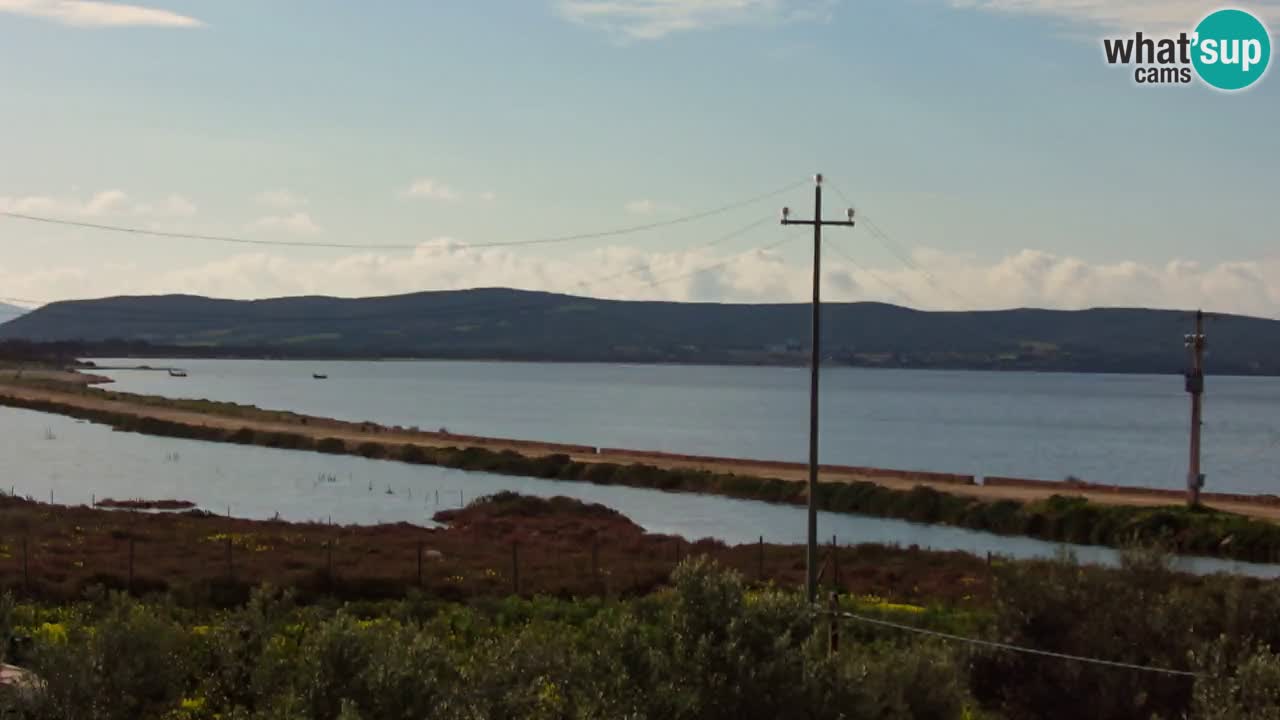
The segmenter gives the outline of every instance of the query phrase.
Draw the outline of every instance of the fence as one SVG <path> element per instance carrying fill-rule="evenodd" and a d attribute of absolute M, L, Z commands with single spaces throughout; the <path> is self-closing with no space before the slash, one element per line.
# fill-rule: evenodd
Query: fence
<path fill-rule="evenodd" d="M 300 595 L 329 595 L 347 599 L 399 597 L 416 590 L 449 599 L 510 594 L 573 596 L 642 594 L 665 584 L 674 568 L 690 555 L 703 555 L 755 582 L 799 587 L 804 579 L 804 546 L 772 544 L 760 536 L 755 543 L 731 546 L 710 539 L 693 542 L 680 538 L 647 534 L 631 524 L 595 525 L 575 519 L 552 532 L 535 519 L 500 519 L 482 526 L 429 529 L 410 525 L 356 526 L 243 520 L 218 516 L 92 510 L 87 507 L 50 507 L 6 497 L 0 501 L 0 586 L 28 597 L 56 600 L 77 599 L 93 585 L 140 594 L 170 591 L 196 602 L 237 602 L 248 596 L 249 589 L 264 583 L 296 589 Z M 959 553 L 939 554 L 870 546 L 842 546 L 835 539 L 823 549 L 823 584 L 849 592 L 883 591 L 887 587 L 909 594 L 940 574 L 973 576 L 964 592 L 985 584 L 985 561 Z"/>

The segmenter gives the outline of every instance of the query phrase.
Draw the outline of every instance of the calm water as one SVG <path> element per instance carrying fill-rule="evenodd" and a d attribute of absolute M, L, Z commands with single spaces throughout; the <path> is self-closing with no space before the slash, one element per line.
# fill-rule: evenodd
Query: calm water
<path fill-rule="evenodd" d="M 606 446 L 801 461 L 807 457 L 808 371 L 776 368 L 445 362 L 146 361 L 153 366 L 178 365 L 191 373 L 184 380 L 153 372 L 108 372 L 120 390 L 183 397 L 226 400 L 325 416 L 477 434 Z M 1059 479 L 1071 475 L 1099 482 L 1174 488 L 1185 487 L 1188 400 L 1180 376 L 1089 375 L 880 370 L 833 368 L 823 373 L 821 454 L 827 462 L 922 470 Z M 1205 401 L 1204 464 L 1210 490 L 1280 493 L 1280 378 L 1210 377 Z M 98 360 L 100 364 L 138 365 L 140 361 Z M 312 372 L 328 373 L 327 381 L 312 380 Z"/>
<path fill-rule="evenodd" d="M 66 504 L 88 504 L 95 497 L 187 499 L 208 510 L 264 520 L 278 513 L 285 520 L 331 520 L 345 525 L 405 521 L 429 526 L 432 513 L 483 494 L 507 489 L 538 496 L 566 495 L 616 508 L 649 530 L 692 538 L 713 537 L 732 543 L 753 542 L 759 535 L 774 543 L 803 543 L 806 513 L 801 508 L 702 496 L 474 473 L 341 456 L 165 438 L 126 433 L 56 415 L 0 407 L 0 458 L 6 459 L 1 480 L 19 494 Z M 953 528 L 823 513 L 818 523 L 823 538 L 836 535 L 841 543 L 877 542 L 1023 557 L 1053 556 L 1061 546 L 1024 538 L 1008 538 Z M 1179 561 L 1182 568 L 1198 572 L 1229 571 L 1269 577 L 1280 576 L 1280 567 L 1190 558 Z M 1104 548 L 1072 547 L 1083 562 L 1114 564 L 1116 554 Z"/>

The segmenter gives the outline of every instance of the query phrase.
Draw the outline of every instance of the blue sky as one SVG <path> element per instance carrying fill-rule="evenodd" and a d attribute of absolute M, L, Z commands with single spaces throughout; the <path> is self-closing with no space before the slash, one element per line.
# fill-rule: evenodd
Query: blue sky
<path fill-rule="evenodd" d="M 1105 65 L 1101 37 L 1188 30 L 1217 4 L 1172 0 L 560 0 L 353 3 L 330 0 L 138 0 L 138 4 L 59 0 L 0 0 L 0 209 L 66 219 L 269 240 L 420 245 L 411 251 L 256 248 L 199 241 L 162 240 L 46 226 L 0 217 L 0 295 L 31 300 L 173 290 L 244 298 L 317 292 L 352 295 L 483 285 L 510 285 L 622 297 L 747 301 L 804 299 L 807 265 L 805 234 L 768 223 L 708 249 L 698 247 L 789 205 L 811 212 L 808 187 L 703 221 L 609 240 L 484 250 L 465 246 L 660 221 L 754 196 L 823 171 L 896 245 L 865 231 L 830 231 L 829 296 L 839 299 L 886 299 L 926 307 L 1145 305 L 1206 308 L 1280 316 L 1280 242 L 1273 222 L 1280 81 L 1273 73 L 1248 92 L 1227 95 L 1201 86 L 1137 87 L 1129 70 Z M 1244 5 L 1280 28 L 1277 1 Z M 833 213 L 844 204 L 829 190 Z"/>

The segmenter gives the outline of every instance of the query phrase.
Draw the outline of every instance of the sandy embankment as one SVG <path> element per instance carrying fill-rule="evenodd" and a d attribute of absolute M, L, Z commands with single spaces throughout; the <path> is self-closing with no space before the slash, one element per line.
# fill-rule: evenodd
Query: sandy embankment
<path fill-rule="evenodd" d="M 420 431 L 371 423 L 355 423 L 310 416 L 292 415 L 282 418 L 271 411 L 250 411 L 236 416 L 153 404 L 123 393 L 117 400 L 100 393 L 14 383 L 12 374 L 0 373 L 0 405 L 7 399 L 57 403 L 84 409 L 146 417 L 197 427 L 212 427 L 234 431 L 246 427 L 258 432 L 296 433 L 315 439 L 338 438 L 348 442 L 372 442 L 397 445 L 412 444 L 428 448 L 475 446 L 495 451 L 511 450 L 525 455 L 568 454 L 577 462 L 627 464 L 642 463 L 666 469 L 688 468 L 801 482 L 808 478 L 805 464 L 691 456 L 634 450 L 614 449 Z M 1100 504 L 1155 507 L 1179 503 L 1177 493 L 1121 488 L 1094 489 L 1053 482 L 1007 480 L 997 485 L 975 484 L 971 476 L 824 465 L 820 476 L 823 482 L 872 482 L 887 488 L 908 490 L 921 485 L 943 492 L 989 501 L 1012 500 L 1027 502 L 1045 499 L 1055 494 L 1081 496 Z M 1216 509 L 1262 519 L 1280 520 L 1280 504 L 1274 496 L 1207 496 L 1207 500 Z M 91 384 L 90 376 L 42 370 L 57 375 L 42 379 L 54 380 L 71 374 L 79 385 Z M 36 376 L 24 373 L 23 378 L 32 379 Z"/>

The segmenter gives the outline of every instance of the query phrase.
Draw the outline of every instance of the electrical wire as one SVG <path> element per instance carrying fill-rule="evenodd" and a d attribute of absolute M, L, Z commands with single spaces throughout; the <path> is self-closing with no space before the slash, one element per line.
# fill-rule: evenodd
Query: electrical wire
<path fill-rule="evenodd" d="M 206 241 L 248 245 L 305 248 L 373 250 L 414 250 L 418 244 L 371 244 L 253 239 L 230 236 L 195 234 L 89 222 L 5 211 L 0 211 L 0 217 L 39 223 L 161 238 Z M 786 193 L 802 185 L 807 181 L 799 181 L 771 191 L 714 208 L 666 220 L 606 230 L 531 239 L 463 244 L 463 248 L 492 248 L 526 246 L 618 237 L 688 223 L 729 212 Z"/>
<path fill-rule="evenodd" d="M 373 319 L 390 319 L 429 320 L 488 310 L 519 312 L 542 310 L 552 306 L 549 301 L 556 296 L 548 294 L 548 301 L 515 305 L 503 301 L 463 302 L 430 309 L 416 309 L 391 312 L 356 312 L 348 314 L 252 315 L 242 311 L 184 313 L 184 319 L 195 321 L 216 321 L 268 323 L 302 321 L 321 321 L 337 323 L 361 322 Z M 51 305 L 42 309 L 43 313 L 81 316 L 87 313 L 114 319 L 145 320 L 149 316 L 172 320 L 175 314 L 171 311 L 84 304 L 98 302 L 94 300 L 71 300 L 67 301 L 51 301 Z M 649 288 L 677 281 L 704 272 L 729 265 L 752 253 L 769 251 L 794 238 L 787 237 L 777 242 L 747 250 L 720 261 L 677 274 L 653 279 L 642 287 Z M 774 219 L 766 216 L 693 249 L 710 247 L 738 238 Z M 653 268 L 651 263 L 633 267 L 621 272 L 597 278 L 579 286 L 592 287 Z M 41 301 L 23 298 L 0 297 L 0 301 L 40 304 Z M 248 301 L 221 300 L 242 309 Z M 613 300 L 592 298 L 601 302 L 614 302 Z M 390 300 L 394 298 L 370 298 L 374 300 Z M 343 298 L 324 298 L 341 302 Z"/>
<path fill-rule="evenodd" d="M 687 278 L 715 269 L 725 267 L 751 254 L 768 252 L 795 239 L 791 235 L 776 242 L 762 247 L 753 248 L 733 256 L 725 260 L 690 271 L 651 282 L 644 287 L 653 287 L 659 284 Z"/>
<path fill-rule="evenodd" d="M 707 243 L 688 248 L 683 252 L 693 252 L 708 249 L 730 241 L 742 236 L 774 219 L 770 217 L 766 217 L 752 222 L 725 235 L 719 237 Z M 578 287 L 593 287 L 618 278 L 635 274 L 652 269 L 653 262 L 642 264 L 628 269 L 587 282 L 580 282 Z"/>
<path fill-rule="evenodd" d="M 894 629 L 987 648 L 1096 665 L 1144 672 L 1196 678 L 1208 677 L 1204 674 L 1191 671 L 1170 669 L 1055 652 L 998 642 L 966 637 L 917 627 L 847 612 L 839 612 L 837 617 Z"/>
<path fill-rule="evenodd" d="M 947 293 L 964 304 L 971 306 L 976 305 L 969 298 L 942 283 L 931 273 L 916 262 L 902 245 L 892 238 L 870 217 L 863 215 L 858 215 L 859 223 L 892 254 L 901 262 L 910 269 L 919 274 L 932 286 L 937 290 Z M 854 206 L 836 182 L 827 180 L 829 184 L 847 205 Z"/>
<path fill-rule="evenodd" d="M 882 277 L 879 273 L 869 268 L 862 266 L 836 244 L 824 244 L 823 249 L 832 251 L 857 270 L 870 276 L 878 283 L 894 295 L 908 307 L 918 307 L 918 305 L 908 293 Z"/>

